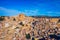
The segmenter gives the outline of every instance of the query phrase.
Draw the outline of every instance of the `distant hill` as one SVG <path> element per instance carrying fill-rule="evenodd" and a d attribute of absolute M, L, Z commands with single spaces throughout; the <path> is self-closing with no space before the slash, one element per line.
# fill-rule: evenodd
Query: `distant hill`
<path fill-rule="evenodd" d="M 30 16 L 36 18 L 42 18 L 40 17 L 45 18 L 45 17 L 48 18 L 60 18 L 60 16 Z"/>
<path fill-rule="evenodd" d="M 49 16 L 41 15 L 37 15 L 35 16 L 28 16 L 30 17 L 39 18 L 43 17 L 41 18 L 46 18 L 44 17 L 49 18 L 60 18 L 60 16 Z M 9 16 L 0 16 L 1 17 L 11 17 Z M 27 16 L 23 14 L 22 14 L 18 14 L 20 15 Z M 18 16 L 18 15 L 17 14 L 17 16 Z"/>

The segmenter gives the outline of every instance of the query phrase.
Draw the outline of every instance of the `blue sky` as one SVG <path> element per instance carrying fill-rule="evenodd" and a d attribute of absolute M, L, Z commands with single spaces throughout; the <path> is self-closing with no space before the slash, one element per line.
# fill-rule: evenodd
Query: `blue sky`
<path fill-rule="evenodd" d="M 17 15 L 22 13 L 28 16 L 43 15 L 48 16 L 60 16 L 60 0 L 0 0 L 0 16 L 12 16 Z"/>

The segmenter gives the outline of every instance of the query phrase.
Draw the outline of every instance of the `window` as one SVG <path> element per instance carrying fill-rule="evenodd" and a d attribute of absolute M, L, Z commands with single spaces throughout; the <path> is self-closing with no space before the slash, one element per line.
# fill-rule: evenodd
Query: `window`
<path fill-rule="evenodd" d="M 3 21 L 4 19 L 4 17 L 0 17 L 0 21 Z"/>
<path fill-rule="evenodd" d="M 13 20 L 14 21 L 16 21 L 15 17 Z"/>
<path fill-rule="evenodd" d="M 18 23 L 23 26 L 24 26 L 23 22 Z"/>
<path fill-rule="evenodd" d="M 59 18 L 58 23 L 60 23 L 60 19 Z"/>

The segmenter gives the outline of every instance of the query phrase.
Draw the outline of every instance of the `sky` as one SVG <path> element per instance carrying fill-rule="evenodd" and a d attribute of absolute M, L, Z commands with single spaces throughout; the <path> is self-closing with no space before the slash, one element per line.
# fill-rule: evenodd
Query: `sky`
<path fill-rule="evenodd" d="M 0 0 L 0 16 L 14 16 L 22 13 L 26 15 L 27 16 L 36 16 L 40 15 L 51 16 L 60 16 L 60 0 Z"/>

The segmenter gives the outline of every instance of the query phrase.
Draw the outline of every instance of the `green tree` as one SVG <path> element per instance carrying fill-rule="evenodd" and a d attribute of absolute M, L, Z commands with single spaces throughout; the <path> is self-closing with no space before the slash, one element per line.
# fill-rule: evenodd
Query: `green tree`
<path fill-rule="evenodd" d="M 31 38 L 30 34 L 26 34 L 26 38 L 29 39 Z"/>

